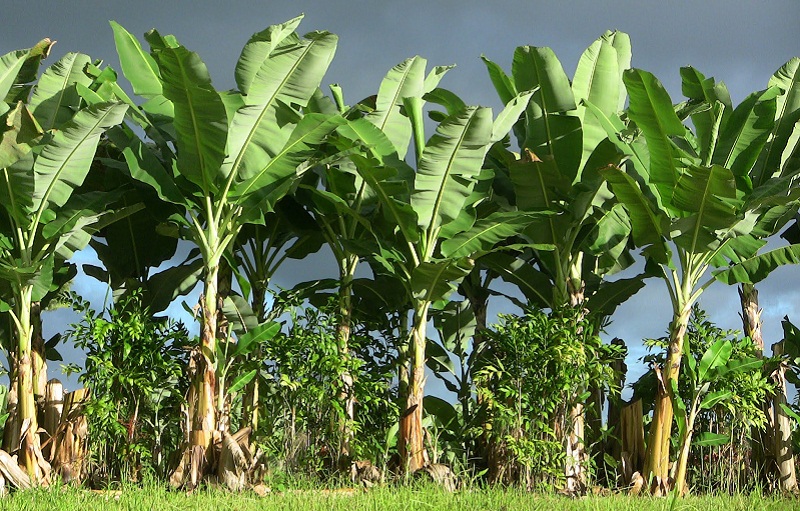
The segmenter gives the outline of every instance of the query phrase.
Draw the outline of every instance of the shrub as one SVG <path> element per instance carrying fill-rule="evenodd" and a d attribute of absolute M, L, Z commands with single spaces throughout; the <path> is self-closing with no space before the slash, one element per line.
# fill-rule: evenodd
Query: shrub
<path fill-rule="evenodd" d="M 188 388 L 185 372 L 188 354 L 184 348 L 189 342 L 188 333 L 182 324 L 165 319 L 152 317 L 142 304 L 140 295 L 135 293 L 98 314 L 87 302 L 75 297 L 74 308 L 85 316 L 79 323 L 71 325 L 67 335 L 80 348 L 86 351 L 85 367 L 69 366 L 67 371 L 80 372 L 79 381 L 91 390 L 92 398 L 86 408 L 89 430 L 89 448 L 93 456 L 91 470 L 96 480 L 139 480 L 144 472 L 152 472 L 160 478 L 167 474 L 170 459 L 182 440 L 181 420 L 184 397 L 180 389 Z"/>

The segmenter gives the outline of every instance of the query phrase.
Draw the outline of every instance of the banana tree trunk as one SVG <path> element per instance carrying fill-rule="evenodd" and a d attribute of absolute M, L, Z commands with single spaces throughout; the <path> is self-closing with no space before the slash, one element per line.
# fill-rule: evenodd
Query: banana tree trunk
<path fill-rule="evenodd" d="M 352 446 L 353 434 L 352 425 L 355 419 L 355 408 L 354 379 L 352 374 L 349 370 L 349 363 L 350 357 L 349 342 L 352 326 L 352 284 L 357 258 L 350 256 L 340 267 L 346 269 L 340 276 L 341 285 L 339 295 L 339 315 L 337 329 L 337 340 L 338 352 L 344 363 L 344 369 L 340 375 L 342 390 L 339 397 L 345 414 L 340 420 L 339 428 L 342 442 L 341 454 L 350 457 L 352 453 Z"/>
<path fill-rule="evenodd" d="M 398 396 L 402 399 L 408 395 L 409 379 L 410 370 L 409 369 L 409 342 L 400 342 L 398 346 Z M 397 337 L 399 339 L 410 339 L 410 332 L 408 326 L 408 315 L 405 311 L 400 317 L 400 330 Z"/>
<path fill-rule="evenodd" d="M 588 461 L 588 457 L 584 441 L 586 420 L 585 415 L 585 407 L 583 403 L 575 403 L 568 414 L 568 424 L 564 443 L 566 456 L 565 472 L 566 480 L 566 491 L 571 494 L 583 493 L 586 487 L 587 481 L 585 468 Z M 580 277 L 566 279 L 570 306 L 577 309 L 583 308 L 585 285 Z M 579 320 L 583 318 L 583 310 L 576 316 Z M 581 389 L 580 395 L 585 390 Z"/>
<path fill-rule="evenodd" d="M 245 387 L 243 400 L 242 419 L 243 426 L 249 425 L 252 429 L 253 434 L 250 439 L 255 439 L 255 434 L 258 430 L 259 418 L 259 412 L 258 408 L 260 387 L 259 386 L 259 377 L 258 375 Z M 251 282 L 252 288 L 252 301 L 251 306 L 259 324 L 266 321 L 265 299 L 268 288 L 268 279 L 264 281 Z M 260 347 L 254 356 L 256 360 L 262 361 L 262 352 Z"/>
<path fill-rule="evenodd" d="M 206 463 L 210 461 L 210 448 L 214 439 L 214 434 L 216 426 L 215 405 L 216 376 L 215 371 L 215 359 L 217 337 L 218 303 L 218 266 L 212 266 L 207 269 L 204 285 L 204 293 L 201 299 L 202 321 L 201 329 L 200 350 L 193 353 L 196 371 L 192 382 L 194 402 L 192 408 L 190 439 L 190 446 L 194 459 L 192 465 L 192 485 L 196 484 L 202 476 Z M 202 453 L 203 459 L 196 459 Z"/>
<path fill-rule="evenodd" d="M 423 415 L 423 405 L 425 378 L 426 332 L 428 316 L 429 302 L 422 301 L 415 304 L 414 317 L 410 338 L 410 345 L 411 357 L 405 409 L 400 420 L 400 428 L 399 449 L 402 467 L 410 474 L 428 465 L 429 460 L 428 454 L 424 444 L 424 432 L 422 423 Z"/>
<path fill-rule="evenodd" d="M 463 380 L 472 383 L 462 386 L 460 400 L 464 415 L 465 423 L 476 423 L 478 412 L 485 404 L 480 392 L 475 389 L 474 371 L 480 369 L 483 365 L 479 357 L 470 370 L 462 367 L 462 371 L 472 371 L 467 381 L 466 374 Z M 488 295 L 482 295 L 471 303 L 476 322 L 476 328 L 473 337 L 473 358 L 475 353 L 482 354 L 486 352 L 487 338 L 485 334 L 487 326 Z M 484 433 L 479 437 L 474 439 L 468 446 L 469 455 L 473 457 L 482 457 L 488 462 L 488 458 L 485 453 L 489 447 L 488 443 L 492 441 L 486 437 L 486 422 L 485 417 L 481 421 L 481 429 Z M 473 402 L 473 393 L 478 394 Z"/>
<path fill-rule="evenodd" d="M 757 349 L 757 356 L 763 359 L 764 346 L 761 316 L 762 311 L 759 307 L 758 292 L 753 284 L 742 284 L 738 289 L 741 306 L 741 316 L 744 334 L 750 337 Z M 775 428 L 775 421 L 767 421 L 766 429 L 753 427 L 751 434 L 752 457 L 751 462 L 762 482 L 767 482 L 770 476 L 770 466 L 767 460 L 771 457 L 771 443 L 776 433 Z M 761 405 L 766 417 L 772 417 L 771 399 L 767 398 Z"/>
<path fill-rule="evenodd" d="M 230 335 L 231 331 L 222 306 L 231 293 L 233 274 L 230 266 L 224 258 L 220 262 L 217 274 L 217 293 L 216 330 L 217 343 L 221 340 L 226 343 L 231 341 Z M 218 375 L 216 383 L 217 397 L 217 403 L 215 412 L 216 428 L 220 439 L 228 432 L 230 423 L 230 404 L 227 400 L 227 395 L 225 377 L 225 373 Z M 228 361 L 222 361 L 223 364 Z"/>
<path fill-rule="evenodd" d="M 570 411 L 568 420 L 570 421 L 569 430 L 567 433 L 565 446 L 566 456 L 565 477 L 566 475 L 566 489 L 569 494 L 578 494 L 583 493 L 586 487 L 586 474 L 584 469 L 587 459 L 586 450 L 584 445 L 585 429 L 585 409 L 583 403 L 576 403 Z"/>
<path fill-rule="evenodd" d="M 681 495 L 685 495 L 687 491 L 686 479 L 688 466 L 688 460 L 690 455 L 693 432 L 696 415 L 694 409 L 690 414 L 688 420 L 688 425 L 684 434 L 684 438 L 679 439 L 681 448 L 676 461 L 676 465 L 674 485 L 675 490 Z"/>
<path fill-rule="evenodd" d="M 33 381 L 33 391 L 37 403 L 42 403 L 45 395 L 48 380 L 47 376 L 46 353 L 46 349 L 43 336 L 41 312 L 41 306 L 40 302 L 32 302 L 31 307 L 32 357 Z"/>
<path fill-rule="evenodd" d="M 258 375 L 245 388 L 243 400 L 243 418 L 242 422 L 243 426 L 249 426 L 254 433 L 257 429 L 259 422 L 258 404 L 260 387 L 259 389 Z"/>
<path fill-rule="evenodd" d="M 657 392 L 654 413 L 648 434 L 648 440 L 645 461 L 645 472 L 646 476 L 655 478 L 656 493 L 670 488 L 669 481 L 669 455 L 670 441 L 673 422 L 673 395 L 671 381 L 678 381 L 684 341 L 686 331 L 691 312 L 691 305 L 685 305 L 673 320 L 670 331 L 670 337 L 666 363 L 663 368 L 655 367 L 658 377 Z"/>
<path fill-rule="evenodd" d="M 28 286 L 20 290 L 16 307 L 17 325 L 17 396 L 18 402 L 17 406 L 16 423 L 10 426 L 19 431 L 20 443 L 19 463 L 25 469 L 32 481 L 37 482 L 42 480 L 42 473 L 38 461 L 41 456 L 41 450 L 38 432 L 38 417 L 34 392 L 34 378 L 32 348 L 31 304 L 32 287 Z"/>
<path fill-rule="evenodd" d="M 762 333 L 762 326 L 761 315 L 762 311 L 759 307 L 758 296 L 758 292 L 753 284 L 742 284 L 738 289 L 741 305 L 741 317 L 745 335 L 748 335 L 758 349 L 758 355 L 763 358 L 764 344 Z"/>
<path fill-rule="evenodd" d="M 775 428 L 772 438 L 773 442 L 772 448 L 777 465 L 779 478 L 778 482 L 780 490 L 784 492 L 797 492 L 798 486 L 792 444 L 792 429 L 790 420 L 783 408 L 787 403 L 787 397 L 785 373 L 787 369 L 786 364 L 782 363 L 772 375 L 777 384 L 778 391 L 773 399 L 773 409 Z M 783 340 L 772 345 L 773 356 L 781 356 L 784 352 Z"/>
<path fill-rule="evenodd" d="M 473 338 L 473 354 L 485 352 L 487 341 L 485 333 L 487 329 L 488 293 L 486 284 L 481 282 L 479 272 L 476 278 L 472 278 L 472 273 L 462 284 L 460 290 L 469 303 L 475 318 L 476 326 Z M 494 481 L 501 472 L 502 457 L 496 454 L 501 450 L 497 442 L 489 433 L 489 418 L 485 412 L 480 419 L 482 434 L 474 441 L 471 451 L 477 455 L 486 464 L 489 481 Z M 484 407 L 484 400 L 481 391 L 466 388 L 470 395 L 466 395 L 461 407 L 465 411 L 470 410 L 469 405 L 473 392 L 477 394 L 475 407 L 472 413 Z M 472 369 L 474 371 L 481 368 L 481 363 L 479 359 Z M 467 423 L 475 418 L 467 415 L 466 419 Z"/>
<path fill-rule="evenodd" d="M 622 445 L 621 441 L 623 434 L 621 430 L 621 419 L 623 404 L 621 395 L 609 395 L 608 404 L 607 429 L 612 432 L 612 436 L 608 437 L 603 446 L 604 453 L 608 453 L 613 459 L 621 462 L 622 458 Z M 628 351 L 625 342 L 619 338 L 615 338 L 611 341 L 611 345 L 620 347 L 623 353 L 622 359 L 614 361 L 613 366 L 614 377 L 617 389 L 623 389 L 625 385 L 627 370 L 627 366 L 625 360 Z M 638 471 L 642 467 L 637 467 Z"/>

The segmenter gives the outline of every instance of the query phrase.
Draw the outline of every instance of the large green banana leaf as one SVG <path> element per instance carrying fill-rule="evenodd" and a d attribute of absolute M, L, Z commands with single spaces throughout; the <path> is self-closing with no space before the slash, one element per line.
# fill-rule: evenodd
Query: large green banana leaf
<path fill-rule="evenodd" d="M 613 314 L 617 307 L 626 301 L 644 287 L 644 281 L 645 275 L 640 275 L 635 277 L 606 282 L 591 296 L 588 299 L 585 306 L 588 310 L 602 315 L 609 316 Z"/>
<path fill-rule="evenodd" d="M 289 105 L 304 108 L 317 89 L 334 55 L 337 43 L 337 36 L 326 32 L 315 32 L 301 40 L 293 31 L 302 18 L 297 18 L 286 24 L 275 26 L 253 36 L 244 47 L 236 68 L 236 77 L 244 103 L 236 112 L 231 122 L 227 150 L 229 154 L 223 169 L 223 174 L 236 173 L 238 179 L 249 179 L 281 151 L 292 134 L 292 126 L 285 123 L 281 117 Z"/>
<path fill-rule="evenodd" d="M 724 269 L 714 272 L 715 278 L 730 285 L 744 283 L 755 284 L 765 279 L 773 271 L 779 267 L 786 265 L 800 263 L 800 245 L 789 245 L 772 250 L 755 256 Z"/>
<path fill-rule="evenodd" d="M 91 106 L 79 111 L 72 120 L 63 125 L 48 143 L 43 147 L 34 164 L 32 177 L 34 182 L 33 209 L 37 211 L 62 206 L 66 203 L 75 188 L 81 185 L 90 168 L 100 136 L 105 130 L 121 122 L 128 107 L 121 103 L 107 103 Z M 11 187 L 17 183 L 9 183 Z"/>
<path fill-rule="evenodd" d="M 417 56 L 406 60 L 392 68 L 381 83 L 377 96 L 375 110 L 367 115 L 366 119 L 377 127 L 391 142 L 400 158 L 404 158 L 408 147 L 412 132 L 411 125 L 401 111 L 403 104 L 403 99 L 409 97 L 421 97 L 425 93 L 424 86 L 427 60 Z"/>
<path fill-rule="evenodd" d="M 690 103 L 701 105 L 700 109 L 691 114 L 691 119 L 694 124 L 700 150 L 701 161 L 708 162 L 715 148 L 717 141 L 716 130 L 725 125 L 727 119 L 733 111 L 730 95 L 724 83 L 716 83 L 713 78 L 707 78 L 700 72 L 693 67 L 687 66 L 680 69 L 682 81 L 682 92 L 688 99 Z M 721 118 L 719 118 L 719 108 L 715 109 L 715 106 L 721 106 Z"/>
<path fill-rule="evenodd" d="M 517 286 L 527 300 L 530 305 L 546 308 L 553 308 L 553 297 L 551 277 L 537 269 L 527 261 L 510 254 L 496 251 L 481 258 L 481 264 L 493 271 L 505 281 Z"/>
<path fill-rule="evenodd" d="M 418 167 L 411 199 L 411 204 L 417 214 L 418 224 L 423 230 L 435 229 L 457 218 L 471 193 L 475 180 L 480 173 L 485 155 L 491 140 L 493 124 L 491 109 L 479 107 L 468 107 L 458 115 L 452 116 L 440 124 L 423 151 Z"/>
<path fill-rule="evenodd" d="M 512 75 L 518 91 L 533 90 L 534 94 L 525 116 L 525 139 L 519 142 L 522 148 L 530 150 L 541 159 L 552 158 L 558 166 L 560 173 L 572 181 L 578 174 L 582 156 L 582 131 L 580 118 L 575 113 L 577 106 L 569 80 L 556 56 L 550 48 L 522 46 L 516 49 L 512 63 Z"/>
<path fill-rule="evenodd" d="M 500 211 L 478 220 L 470 230 L 462 232 L 449 239 L 445 240 L 441 243 L 441 253 L 444 258 L 478 257 L 490 251 L 500 242 L 518 235 L 541 214 Z"/>
<path fill-rule="evenodd" d="M 115 44 L 120 57 L 120 63 L 124 74 L 130 81 L 134 94 L 148 99 L 163 95 L 163 87 L 158 66 L 152 56 L 144 51 L 139 41 L 120 25 L 114 21 L 110 21 L 114 36 Z"/>
<path fill-rule="evenodd" d="M 301 164 L 312 159 L 317 147 L 339 126 L 345 123 L 345 119 L 338 115 L 330 116 L 323 114 L 306 114 L 295 127 L 283 148 L 261 167 L 254 169 L 250 178 L 232 185 L 230 196 L 250 210 L 260 208 L 266 211 L 271 211 L 277 200 L 287 193 L 303 169 Z"/>
<path fill-rule="evenodd" d="M 740 181 L 743 177 L 747 181 L 739 186 L 745 189 L 752 188 L 749 175 L 760 154 L 771 134 L 776 114 L 776 99 L 780 91 L 776 86 L 765 91 L 753 93 L 737 106 L 720 130 L 718 142 L 714 151 L 712 162 L 730 169 Z"/>
<path fill-rule="evenodd" d="M 155 52 L 154 57 L 158 64 L 163 81 L 164 95 L 174 106 L 174 114 L 173 125 L 176 132 L 177 158 L 177 169 L 186 178 L 200 187 L 200 191 L 205 195 L 217 192 L 220 186 L 221 166 L 226 154 L 226 143 L 228 128 L 226 110 L 219 93 L 213 88 L 208 70 L 198 55 L 182 47 L 169 47 Z"/>
<path fill-rule="evenodd" d="M 629 116 L 643 132 L 650 158 L 648 181 L 656 186 L 662 204 L 666 207 L 671 207 L 674 191 L 678 178 L 690 157 L 672 141 L 672 137 L 686 137 L 687 130 L 675 112 L 671 99 L 661 83 L 650 73 L 636 69 L 630 69 L 624 73 L 624 81 L 630 97 Z"/>
<path fill-rule="evenodd" d="M 430 303 L 441 299 L 445 299 L 456 290 L 459 281 L 472 270 L 472 262 L 467 258 L 447 260 L 423 262 L 413 269 L 409 283 L 412 296 L 419 301 Z"/>
<path fill-rule="evenodd" d="M 91 58 L 87 55 L 76 53 L 68 53 L 54 64 L 48 67 L 40 77 L 28 103 L 29 107 L 44 130 L 49 130 L 57 127 L 71 119 L 80 105 L 81 99 L 77 91 L 76 84 L 87 86 L 92 83 L 92 78 L 85 73 L 85 67 L 91 63 Z"/>
<path fill-rule="evenodd" d="M 606 132 L 597 117 L 587 112 L 584 101 L 590 102 L 610 118 L 624 107 L 625 90 L 622 80 L 622 73 L 629 65 L 631 58 L 629 35 L 619 32 L 607 32 L 585 50 L 580 59 L 572 80 L 572 90 L 577 106 L 577 115 L 581 121 L 583 138 L 583 154 L 580 168 L 583 168 L 600 142 L 607 138 Z"/>
<path fill-rule="evenodd" d="M 519 90 L 534 89 L 525 117 L 514 127 L 523 156 L 504 155 L 495 149 L 491 155 L 502 178 L 508 177 L 513 187 L 513 195 L 508 195 L 509 205 L 523 211 L 547 212 L 521 233 L 527 241 L 537 247 L 537 253 L 530 261 L 538 266 L 541 275 L 550 275 L 550 289 L 542 292 L 557 295 L 559 300 L 567 298 L 565 275 L 581 271 L 576 265 L 601 273 L 617 271 L 630 264 L 626 246 L 631 224 L 625 221 L 604 221 L 603 235 L 613 246 L 597 247 L 598 237 L 594 225 L 616 201 L 600 171 L 618 164 L 621 159 L 613 143 L 625 143 L 615 134 L 625 128 L 620 125 L 610 142 L 608 124 L 613 125 L 626 101 L 623 73 L 631 64 L 630 38 L 622 32 L 605 32 L 582 55 L 571 82 L 550 48 L 521 47 L 516 50 L 511 79 L 495 64 L 484 57 L 491 79 L 501 98 L 509 97 Z M 577 264 L 582 259 L 588 260 L 585 265 Z M 587 276 L 585 280 L 598 281 Z"/>
<path fill-rule="evenodd" d="M 632 177 L 621 169 L 605 169 L 602 174 L 610 184 L 617 198 L 627 209 L 631 224 L 633 239 L 638 247 L 659 243 L 668 231 L 668 220 L 662 211 L 653 205 L 641 189 L 639 183 Z"/>
<path fill-rule="evenodd" d="M 783 92 L 776 100 L 776 120 L 769 140 L 765 149 L 761 154 L 753 173 L 754 183 L 759 184 L 776 175 L 782 175 L 797 169 L 800 165 L 789 169 L 785 167 L 783 155 L 787 148 L 797 147 L 796 127 L 800 119 L 800 58 L 794 57 L 774 73 L 768 82 L 768 87 L 777 87 Z"/>
<path fill-rule="evenodd" d="M 30 55 L 30 50 L 15 50 L 0 57 L 0 97 L 7 98 L 12 89 L 18 82 L 18 77 L 23 66 Z M 14 102 L 6 100 L 5 102 L 0 102 L 0 114 L 5 113 L 9 108 L 9 104 Z"/>

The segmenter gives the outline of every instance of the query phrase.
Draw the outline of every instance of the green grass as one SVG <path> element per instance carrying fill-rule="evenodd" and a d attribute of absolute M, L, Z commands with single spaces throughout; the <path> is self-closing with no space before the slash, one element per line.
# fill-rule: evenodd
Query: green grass
<path fill-rule="evenodd" d="M 351 493 L 304 490 L 271 493 L 263 497 L 251 492 L 236 494 L 210 489 L 189 494 L 154 487 L 145 489 L 130 487 L 122 489 L 117 498 L 112 494 L 100 494 L 73 488 L 17 492 L 0 500 L 0 509 L 4 511 L 36 511 L 57 510 L 82 511 L 145 510 L 185 511 L 226 510 L 247 511 L 251 510 L 322 511 L 383 511 L 468 510 L 493 511 L 540 510 L 632 511 L 669 510 L 672 500 L 661 498 L 617 496 L 589 497 L 575 500 L 560 496 L 532 494 L 514 490 L 475 490 L 449 494 L 437 488 L 381 488 Z M 794 510 L 800 508 L 800 501 L 752 495 L 748 496 L 714 496 L 690 497 L 677 501 L 674 509 L 692 511 Z"/>

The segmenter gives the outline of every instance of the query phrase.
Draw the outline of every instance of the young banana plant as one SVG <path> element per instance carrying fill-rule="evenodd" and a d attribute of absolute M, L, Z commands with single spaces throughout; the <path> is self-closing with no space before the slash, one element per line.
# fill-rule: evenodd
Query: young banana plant
<path fill-rule="evenodd" d="M 582 55 L 571 81 L 551 48 L 523 46 L 515 50 L 510 76 L 493 62 L 484 57 L 491 78 L 501 98 L 509 98 L 519 90 L 535 90 L 524 116 L 513 127 L 521 151 L 518 155 L 505 148 L 495 147 L 490 153 L 491 166 L 503 180 L 497 179 L 496 195 L 506 200 L 504 208 L 524 212 L 549 212 L 520 232 L 518 248 L 523 249 L 516 256 L 506 251 L 487 255 L 480 263 L 521 290 L 531 304 L 554 310 L 568 304 L 602 317 L 610 315 L 616 307 L 644 287 L 643 275 L 611 281 L 605 279 L 633 263 L 629 253 L 630 223 L 602 177 L 601 170 L 617 164 L 620 158 L 603 127 L 584 102 L 590 102 L 607 116 L 614 116 L 624 108 L 626 95 L 621 73 L 630 67 L 631 49 L 628 34 L 609 31 L 593 42 Z M 580 493 L 587 485 L 582 402 L 571 412 L 572 423 L 556 429 L 565 430 L 567 491 Z"/>

